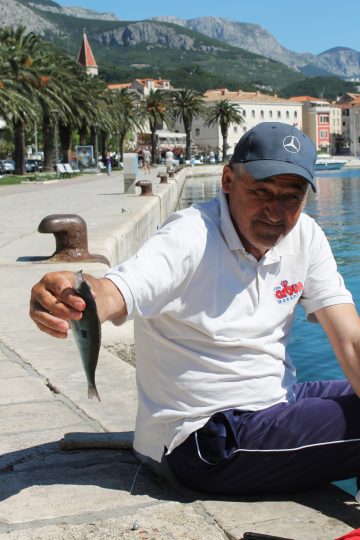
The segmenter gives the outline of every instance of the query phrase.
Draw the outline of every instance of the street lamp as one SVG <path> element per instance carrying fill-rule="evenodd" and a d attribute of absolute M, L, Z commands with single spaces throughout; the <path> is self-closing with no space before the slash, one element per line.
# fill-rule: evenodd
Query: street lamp
<path fill-rule="evenodd" d="M 59 157 L 58 138 L 58 122 L 59 110 L 55 109 L 51 111 L 51 112 L 54 118 L 54 136 L 55 164 L 59 163 Z"/>
<path fill-rule="evenodd" d="M 93 124 L 94 136 L 94 155 L 96 167 L 98 166 L 98 127 L 99 127 L 97 123 L 95 123 Z"/>
<path fill-rule="evenodd" d="M 35 148 L 35 157 L 37 160 L 38 154 L 38 141 L 37 124 L 35 121 L 34 130 Z"/>

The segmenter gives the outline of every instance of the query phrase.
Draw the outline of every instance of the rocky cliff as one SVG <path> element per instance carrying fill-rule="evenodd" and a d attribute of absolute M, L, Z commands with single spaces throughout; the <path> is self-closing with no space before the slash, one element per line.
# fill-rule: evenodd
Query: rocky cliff
<path fill-rule="evenodd" d="M 360 78 L 360 53 L 352 49 L 340 47 L 336 47 L 317 55 L 309 53 L 296 53 L 282 46 L 273 35 L 259 25 L 247 23 L 235 22 L 223 18 L 209 17 L 203 17 L 186 20 L 172 17 L 155 17 L 154 20 L 173 23 L 201 33 L 232 45 L 283 63 L 291 68 L 307 72 L 311 66 L 312 75 L 319 74 L 335 74 L 341 77 L 350 78 Z"/>

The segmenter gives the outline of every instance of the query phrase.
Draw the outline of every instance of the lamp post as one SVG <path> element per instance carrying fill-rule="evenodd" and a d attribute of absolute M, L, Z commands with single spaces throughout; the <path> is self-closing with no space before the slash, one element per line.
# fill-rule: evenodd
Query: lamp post
<path fill-rule="evenodd" d="M 51 111 L 51 112 L 54 118 L 54 142 L 55 160 L 55 164 L 59 163 L 59 157 L 58 138 L 58 122 L 59 110 L 55 109 Z"/>
<path fill-rule="evenodd" d="M 35 122 L 34 128 L 35 150 L 35 157 L 37 160 L 38 152 L 38 146 L 37 127 L 37 123 Z"/>
<path fill-rule="evenodd" d="M 96 123 L 93 124 L 94 140 L 94 152 L 95 166 L 97 170 L 98 168 L 98 129 L 99 125 Z"/>

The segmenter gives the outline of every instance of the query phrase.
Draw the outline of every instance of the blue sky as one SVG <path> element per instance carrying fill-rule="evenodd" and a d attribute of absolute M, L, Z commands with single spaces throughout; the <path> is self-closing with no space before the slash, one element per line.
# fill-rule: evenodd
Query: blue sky
<path fill-rule="evenodd" d="M 343 0 L 338 3 L 327 0 L 197 0 L 185 0 L 165 2 L 164 0 L 140 0 L 136 1 L 112 0 L 57 0 L 61 5 L 85 7 L 103 12 L 109 11 L 115 13 L 121 20 L 139 20 L 160 15 L 171 15 L 186 19 L 203 16 L 212 16 L 228 18 L 233 21 L 247 22 L 259 24 L 272 33 L 281 44 L 291 50 L 299 52 L 310 52 L 317 54 L 333 47 L 342 46 L 360 50 L 360 34 L 359 30 L 360 12 L 360 0 Z"/>

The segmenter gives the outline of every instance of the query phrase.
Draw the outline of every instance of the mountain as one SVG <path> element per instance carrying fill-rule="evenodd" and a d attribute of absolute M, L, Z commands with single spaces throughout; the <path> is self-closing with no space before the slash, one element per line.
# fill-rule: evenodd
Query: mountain
<path fill-rule="evenodd" d="M 360 53 L 350 48 L 336 47 L 316 55 L 309 53 L 297 53 L 283 47 L 267 30 L 256 24 L 234 22 L 224 18 L 208 17 L 203 17 L 186 20 L 172 17 L 154 17 L 153 20 L 165 22 L 171 22 L 229 44 L 283 63 L 289 67 L 302 72 L 307 75 L 336 75 L 343 78 L 360 78 Z"/>
<path fill-rule="evenodd" d="M 16 26 L 25 24 L 28 29 L 53 42 L 76 59 L 84 27 L 98 63 L 100 75 L 109 82 L 125 81 L 137 77 L 159 77 L 171 79 L 174 85 L 192 87 L 202 91 L 210 87 L 228 87 L 231 91 L 240 88 L 244 90 L 259 89 L 270 92 L 279 91 L 283 87 L 297 81 L 303 80 L 305 75 L 335 75 L 345 77 L 360 77 L 359 52 L 339 47 L 316 55 L 295 53 L 281 46 L 272 35 L 259 25 L 231 21 L 222 18 L 208 17 L 186 20 L 177 18 L 159 17 L 143 21 L 121 21 L 113 13 L 101 13 L 82 7 L 64 7 L 52 0 L 0 0 L 0 26 Z"/>
<path fill-rule="evenodd" d="M 175 86 L 186 85 L 202 91 L 210 87 L 228 86 L 232 90 L 240 88 L 247 89 L 260 88 L 275 92 L 287 83 L 301 79 L 301 75 L 283 64 L 221 41 L 184 27 L 172 23 L 152 20 L 146 21 L 121 21 L 109 14 L 94 16 L 93 12 L 82 8 L 65 8 L 51 0 L 0 0 L 0 9 L 6 16 L 1 18 L 0 25 L 7 25 L 11 20 L 14 25 L 26 24 L 27 28 L 38 33 L 76 58 L 80 45 L 84 27 L 99 67 L 99 72 L 109 83 L 139 77 L 155 77 L 170 78 Z"/>

